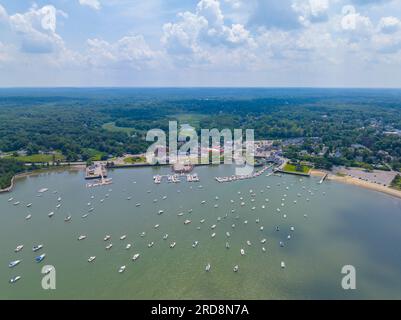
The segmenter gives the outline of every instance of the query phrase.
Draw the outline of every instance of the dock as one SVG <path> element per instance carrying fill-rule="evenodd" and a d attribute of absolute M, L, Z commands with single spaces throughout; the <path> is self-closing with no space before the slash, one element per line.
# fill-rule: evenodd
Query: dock
<path fill-rule="evenodd" d="M 328 173 L 326 173 L 319 182 L 319 184 L 321 184 L 325 181 L 328 176 Z"/>
<path fill-rule="evenodd" d="M 255 178 L 261 175 L 273 166 L 273 164 L 272 164 L 268 166 L 265 166 L 260 170 L 253 173 L 249 175 L 235 175 L 223 177 L 215 177 L 215 180 L 220 183 L 232 182 L 237 181 Z"/>
<path fill-rule="evenodd" d="M 85 179 L 89 180 L 90 179 L 99 179 L 107 177 L 107 170 L 105 166 L 101 164 L 93 164 L 95 165 L 88 166 L 86 169 L 85 175 Z"/>

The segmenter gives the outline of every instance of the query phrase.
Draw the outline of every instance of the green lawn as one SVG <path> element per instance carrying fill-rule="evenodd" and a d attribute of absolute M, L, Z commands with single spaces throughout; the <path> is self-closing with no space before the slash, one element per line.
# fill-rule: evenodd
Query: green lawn
<path fill-rule="evenodd" d="M 311 169 L 309 166 L 301 165 L 297 165 L 288 163 L 284 166 L 283 171 L 299 173 L 308 174 Z"/>
<path fill-rule="evenodd" d="M 132 128 L 120 127 L 116 126 L 114 122 L 110 122 L 102 125 L 102 128 L 110 132 L 123 132 L 129 135 L 132 135 L 134 131 L 134 129 Z"/>
<path fill-rule="evenodd" d="M 124 161 L 126 164 L 146 163 L 146 157 L 142 156 L 143 157 L 133 157 L 125 158 Z"/>
<path fill-rule="evenodd" d="M 58 160 L 62 161 L 65 160 L 64 156 L 58 153 L 53 156 L 54 155 L 41 154 L 37 154 L 26 156 L 20 156 L 14 157 L 16 156 L 9 156 L 5 158 L 14 159 L 23 162 L 41 163 L 48 162 L 52 162 L 54 158 L 54 160 Z"/>

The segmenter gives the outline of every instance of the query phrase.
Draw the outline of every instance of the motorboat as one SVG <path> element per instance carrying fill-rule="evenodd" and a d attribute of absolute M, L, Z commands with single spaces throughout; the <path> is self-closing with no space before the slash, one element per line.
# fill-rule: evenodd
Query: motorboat
<path fill-rule="evenodd" d="M 18 245 L 15 249 L 14 251 L 17 252 L 21 251 L 23 249 L 24 245 Z"/>
<path fill-rule="evenodd" d="M 84 219 L 88 217 L 90 215 L 87 213 L 83 215 L 82 214 L 82 218 L 84 218 Z"/>
<path fill-rule="evenodd" d="M 32 215 L 30 214 L 28 214 L 25 218 L 25 220 L 27 220 L 31 219 Z"/>
<path fill-rule="evenodd" d="M 226 249 L 229 249 L 230 247 L 229 241 L 228 243 L 227 241 L 225 245 Z"/>
<path fill-rule="evenodd" d="M 125 248 L 127 249 L 125 250 L 129 250 L 130 249 L 132 245 L 131 244 L 127 244 Z"/>
<path fill-rule="evenodd" d="M 245 254 L 245 250 L 242 248 L 240 251 L 241 255 L 244 256 Z"/>
<path fill-rule="evenodd" d="M 191 220 L 185 220 L 184 223 L 184 225 L 187 225 L 191 223 Z"/>
<path fill-rule="evenodd" d="M 93 262 L 96 258 L 96 256 L 90 256 L 87 261 L 89 262 Z"/>
<path fill-rule="evenodd" d="M 263 244 L 267 242 L 267 239 L 265 238 L 261 240 L 262 245 Z"/>
<path fill-rule="evenodd" d="M 120 238 L 120 240 L 125 240 L 127 236 L 128 235 L 122 235 Z"/>
<path fill-rule="evenodd" d="M 156 229 L 158 229 L 160 225 L 158 224 L 157 224 L 153 227 Z"/>
<path fill-rule="evenodd" d="M 54 212 L 50 212 L 48 215 L 49 218 L 53 216 L 54 214 Z"/>
<path fill-rule="evenodd" d="M 135 261 L 141 256 L 139 255 L 141 254 L 138 253 L 134 254 L 134 256 L 132 258 L 133 261 Z"/>
<path fill-rule="evenodd" d="M 216 233 L 212 233 L 211 237 L 214 238 L 216 235 Z"/>
<path fill-rule="evenodd" d="M 198 241 L 194 241 L 192 245 L 193 248 L 196 248 L 198 246 L 199 242 Z"/>
<path fill-rule="evenodd" d="M 216 228 L 216 225 L 215 224 L 211 226 L 211 228 L 212 230 Z"/>
<path fill-rule="evenodd" d="M 105 247 L 106 250 L 110 250 L 112 248 L 113 244 L 111 243 Z"/>
<path fill-rule="evenodd" d="M 174 248 L 176 246 L 176 242 L 172 242 L 170 245 L 170 248 Z"/>
<path fill-rule="evenodd" d="M 16 282 L 21 279 L 21 276 L 17 276 L 12 278 L 8 281 L 11 283 L 11 284 Z"/>
<path fill-rule="evenodd" d="M 248 246 L 251 246 L 252 245 L 250 241 L 248 239 L 246 242 Z"/>
<path fill-rule="evenodd" d="M 30 203 L 28 204 L 27 205 L 28 208 L 32 206 L 32 203 Z"/>
<path fill-rule="evenodd" d="M 163 210 L 159 210 L 158 213 L 158 215 L 160 215 L 164 213 L 164 211 Z"/>
<path fill-rule="evenodd" d="M 167 240 L 169 235 L 167 234 L 166 234 L 163 236 L 163 240 Z"/>
<path fill-rule="evenodd" d="M 140 234 L 141 237 L 145 237 L 146 233 L 147 232 L 143 232 Z"/>
<path fill-rule="evenodd" d="M 38 264 L 39 263 L 44 260 L 44 259 L 46 256 L 46 254 L 42 254 L 40 255 L 36 257 L 35 256 L 35 260 Z"/>
<path fill-rule="evenodd" d="M 80 235 L 78 238 L 79 241 L 86 239 L 88 237 L 85 235 Z"/>
<path fill-rule="evenodd" d="M 34 245 L 32 249 L 34 253 L 35 252 L 36 252 L 43 248 L 43 245 L 41 244 L 37 245 Z"/>
<path fill-rule="evenodd" d="M 226 236 L 229 237 L 230 237 L 230 233 L 228 232 L 226 232 Z"/>
<path fill-rule="evenodd" d="M 205 271 L 208 272 L 210 271 L 211 267 L 210 263 L 208 263 L 205 268 Z"/>
<path fill-rule="evenodd" d="M 107 241 L 112 237 L 110 235 L 106 235 L 103 240 L 106 241 Z"/>
<path fill-rule="evenodd" d="M 239 266 L 237 265 L 235 265 L 233 269 L 234 272 L 238 272 L 239 270 Z"/>
<path fill-rule="evenodd" d="M 118 271 L 119 273 L 123 273 L 125 271 L 126 267 L 125 265 L 123 266 L 121 266 Z"/>
<path fill-rule="evenodd" d="M 284 261 L 281 261 L 281 267 L 283 270 L 286 266 Z"/>
<path fill-rule="evenodd" d="M 11 261 L 8 266 L 10 267 L 8 268 L 12 268 L 18 265 L 21 261 L 22 260 L 13 260 L 15 261 Z"/>
<path fill-rule="evenodd" d="M 149 248 L 153 247 L 154 243 L 155 242 L 152 242 L 148 244 L 148 248 Z"/>
<path fill-rule="evenodd" d="M 65 222 L 69 222 L 71 220 L 72 216 L 70 215 L 68 215 L 64 220 Z"/>
<path fill-rule="evenodd" d="M 203 219 L 199 221 L 201 222 L 199 223 L 204 223 L 205 221 L 205 219 Z"/>

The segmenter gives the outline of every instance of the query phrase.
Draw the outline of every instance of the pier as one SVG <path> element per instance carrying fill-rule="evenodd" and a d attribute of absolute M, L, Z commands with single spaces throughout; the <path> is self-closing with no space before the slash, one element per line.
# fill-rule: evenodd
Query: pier
<path fill-rule="evenodd" d="M 220 182 L 218 183 L 232 182 L 242 180 L 250 179 L 255 178 L 261 175 L 273 166 L 273 164 L 272 164 L 268 166 L 264 166 L 263 169 L 260 170 L 249 175 L 234 175 L 226 177 L 215 177 L 216 181 Z"/>
<path fill-rule="evenodd" d="M 326 173 L 319 182 L 319 184 L 321 184 L 325 181 L 328 176 L 328 173 Z"/>

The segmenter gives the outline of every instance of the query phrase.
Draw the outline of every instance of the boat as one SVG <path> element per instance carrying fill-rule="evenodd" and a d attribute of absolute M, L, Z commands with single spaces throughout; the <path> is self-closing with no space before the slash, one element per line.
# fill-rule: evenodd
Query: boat
<path fill-rule="evenodd" d="M 16 282 L 21 279 L 21 276 L 17 276 L 12 278 L 8 281 L 11 283 L 11 284 Z"/>
<path fill-rule="evenodd" d="M 164 211 L 163 210 L 159 210 L 158 213 L 158 215 L 160 215 L 164 213 Z"/>
<path fill-rule="evenodd" d="M 219 223 L 221 221 L 221 217 L 218 217 L 217 220 Z"/>
<path fill-rule="evenodd" d="M 263 244 L 266 243 L 267 239 L 265 238 L 261 240 L 262 245 Z"/>
<path fill-rule="evenodd" d="M 30 203 L 28 204 L 27 205 L 28 208 L 32 206 L 32 203 Z"/>
<path fill-rule="evenodd" d="M 167 234 L 166 234 L 163 236 L 163 240 L 167 240 L 169 235 Z"/>
<path fill-rule="evenodd" d="M 90 215 L 87 213 L 83 215 L 82 214 L 82 218 L 86 218 Z"/>
<path fill-rule="evenodd" d="M 38 264 L 39 263 L 44 260 L 44 259 L 46 255 L 47 254 L 42 254 L 38 256 L 36 258 L 35 256 L 35 260 Z"/>
<path fill-rule="evenodd" d="M 8 199 L 8 202 L 10 202 L 14 200 L 14 198 L 12 197 Z"/>
<path fill-rule="evenodd" d="M 198 241 L 194 241 L 192 245 L 193 248 L 196 248 L 198 246 L 199 242 Z"/>
<path fill-rule="evenodd" d="M 105 247 L 106 250 L 110 250 L 112 248 L 113 244 L 111 243 Z"/>
<path fill-rule="evenodd" d="M 185 213 L 181 212 L 176 215 L 180 216 L 183 216 L 184 214 Z"/>
<path fill-rule="evenodd" d="M 79 241 L 86 239 L 87 236 L 85 235 L 80 235 L 78 238 Z"/>
<path fill-rule="evenodd" d="M 140 236 L 143 237 L 146 235 L 146 232 L 142 232 Z"/>
<path fill-rule="evenodd" d="M 260 221 L 259 217 L 257 220 L 256 218 L 256 220 L 257 225 Z"/>
<path fill-rule="evenodd" d="M 232 224 L 231 227 L 234 228 L 235 228 L 235 224 Z"/>
<path fill-rule="evenodd" d="M 15 202 L 12 204 L 16 206 L 20 204 L 20 201 L 16 201 L 18 202 Z"/>
<path fill-rule="evenodd" d="M 90 256 L 87 261 L 89 262 L 93 262 L 96 258 L 96 256 Z"/>
<path fill-rule="evenodd" d="M 245 254 L 245 250 L 243 249 L 241 249 L 240 252 L 243 257 Z"/>
<path fill-rule="evenodd" d="M 247 242 L 246 242 L 248 246 L 251 246 L 252 245 L 250 241 L 248 239 Z"/>
<path fill-rule="evenodd" d="M 17 252 L 21 251 L 23 249 L 24 245 L 18 245 L 15 249 L 14 251 Z"/>
<path fill-rule="evenodd" d="M 61 201 L 61 197 L 58 197 L 57 201 L 60 202 Z"/>
<path fill-rule="evenodd" d="M 245 219 L 244 224 L 247 224 L 249 222 L 246 220 Z"/>
<path fill-rule="evenodd" d="M 167 199 L 167 196 L 163 196 L 162 199 L 163 200 Z"/>
<path fill-rule="evenodd" d="M 265 252 L 266 252 L 266 248 L 264 247 L 262 247 L 262 251 Z"/>
<path fill-rule="evenodd" d="M 280 231 L 280 229 L 277 225 L 276 227 L 276 231 Z"/>
<path fill-rule="evenodd" d="M 43 245 L 41 244 L 37 245 L 34 245 L 32 249 L 34 253 L 35 252 L 36 252 L 43 248 Z"/>
<path fill-rule="evenodd" d="M 128 235 L 122 235 L 120 238 L 120 240 L 125 240 L 127 236 Z"/>
<path fill-rule="evenodd" d="M 94 208 L 92 207 L 87 211 L 90 212 L 94 211 Z"/>
<path fill-rule="evenodd" d="M 112 237 L 110 235 L 106 235 L 103 240 L 106 241 L 107 241 Z"/>
<path fill-rule="evenodd" d="M 160 225 L 158 224 L 157 224 L 153 227 L 156 229 L 158 229 Z"/>
<path fill-rule="evenodd" d="M 138 254 L 137 252 L 132 258 L 133 261 L 136 261 L 140 256 L 139 252 Z"/>
<path fill-rule="evenodd" d="M 260 228 L 260 231 L 263 231 L 264 229 L 264 227 L 262 225 Z"/>
<path fill-rule="evenodd" d="M 199 221 L 201 222 L 199 223 L 204 223 L 205 221 L 205 219 L 203 219 Z"/>
<path fill-rule="evenodd" d="M 235 265 L 233 269 L 234 272 L 238 272 L 239 270 L 239 266 L 237 265 Z"/>
<path fill-rule="evenodd" d="M 214 238 L 216 235 L 216 233 L 212 233 L 211 237 Z"/>
<path fill-rule="evenodd" d="M 31 219 L 32 215 L 30 214 L 28 214 L 25 218 L 25 220 L 27 220 Z"/>
<path fill-rule="evenodd" d="M 148 244 L 148 248 L 149 248 L 153 247 L 154 243 L 155 242 L 152 242 Z"/>
<path fill-rule="evenodd" d="M 48 268 L 44 270 L 44 274 L 46 275 L 50 273 L 53 269 L 53 267 L 48 267 Z"/>
<path fill-rule="evenodd" d="M 229 237 L 230 237 L 230 233 L 228 232 L 226 232 L 226 236 Z"/>
<path fill-rule="evenodd" d="M 281 240 L 279 244 L 280 244 L 280 247 L 284 247 L 284 244 Z"/>
<path fill-rule="evenodd" d="M 204 199 L 201 203 L 201 204 L 205 204 L 206 202 Z"/>
<path fill-rule="evenodd" d="M 91 206 L 91 202 L 89 202 L 88 201 L 87 206 Z"/>
<path fill-rule="evenodd" d="M 210 263 L 208 263 L 205 268 L 205 271 L 208 272 L 210 271 L 211 267 Z"/>
<path fill-rule="evenodd" d="M 71 215 L 68 215 L 64 220 L 65 222 L 69 222 L 71 219 L 72 218 Z"/>
<path fill-rule="evenodd" d="M 292 225 L 290 228 L 290 231 L 294 231 L 295 229 Z"/>
<path fill-rule="evenodd" d="M 8 268 L 12 268 L 18 265 L 21 261 L 22 260 L 14 260 L 16 261 L 11 261 L 8 266 L 10 267 Z"/>
<path fill-rule="evenodd" d="M 176 242 L 174 242 L 170 244 L 170 248 L 174 248 L 176 246 Z"/>
<path fill-rule="evenodd" d="M 218 204 L 216 204 L 215 203 L 214 208 L 218 208 Z"/>
<path fill-rule="evenodd" d="M 216 225 L 215 224 L 211 226 L 211 228 L 212 230 L 216 228 Z"/>
<path fill-rule="evenodd" d="M 56 207 L 58 210 L 61 206 L 61 204 L 58 204 Z"/>
<path fill-rule="evenodd" d="M 120 267 L 118 271 L 119 273 L 123 273 L 125 271 L 126 267 L 125 265 L 124 265 Z"/>
<path fill-rule="evenodd" d="M 284 261 L 281 261 L 281 268 L 283 268 L 283 270 L 286 266 Z"/>
<path fill-rule="evenodd" d="M 191 220 L 185 220 L 184 223 L 184 225 L 187 225 L 191 223 Z"/>
<path fill-rule="evenodd" d="M 127 244 L 125 248 L 127 249 L 125 250 L 129 250 L 130 249 L 132 245 L 131 244 Z"/>
<path fill-rule="evenodd" d="M 133 198 L 130 196 L 126 198 L 128 199 L 126 200 L 131 200 Z"/>
<path fill-rule="evenodd" d="M 226 242 L 225 246 L 228 250 L 230 247 L 230 246 L 229 242 Z"/>
<path fill-rule="evenodd" d="M 291 235 L 288 235 L 287 238 L 289 241 L 291 239 Z"/>
<path fill-rule="evenodd" d="M 136 203 L 136 207 L 142 206 L 141 205 L 141 203 Z"/>
<path fill-rule="evenodd" d="M 53 216 L 54 214 L 54 212 L 50 212 L 48 215 L 49 218 Z"/>

